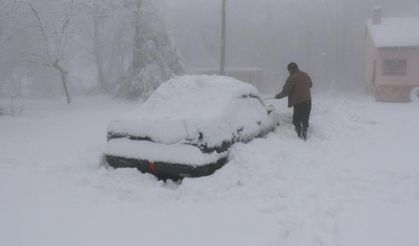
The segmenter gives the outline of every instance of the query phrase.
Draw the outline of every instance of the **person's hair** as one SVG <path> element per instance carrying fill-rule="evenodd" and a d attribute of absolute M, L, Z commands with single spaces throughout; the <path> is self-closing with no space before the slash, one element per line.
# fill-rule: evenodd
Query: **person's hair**
<path fill-rule="evenodd" d="M 295 62 L 291 62 L 287 67 L 288 71 L 293 72 L 298 70 L 299 69 L 297 64 Z"/>

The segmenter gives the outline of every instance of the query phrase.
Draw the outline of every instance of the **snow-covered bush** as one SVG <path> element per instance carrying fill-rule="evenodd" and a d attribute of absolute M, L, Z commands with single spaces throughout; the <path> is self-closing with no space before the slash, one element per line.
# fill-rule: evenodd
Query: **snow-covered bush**
<path fill-rule="evenodd" d="M 180 75 L 184 73 L 184 69 L 179 55 L 173 45 L 170 39 L 164 24 L 149 1 L 145 1 L 137 0 L 136 5 L 137 11 L 134 12 L 135 16 L 135 31 L 133 47 L 132 61 L 126 77 L 122 79 L 117 92 L 119 96 L 134 98 L 149 96 L 161 83 L 168 80 L 176 75 Z"/>

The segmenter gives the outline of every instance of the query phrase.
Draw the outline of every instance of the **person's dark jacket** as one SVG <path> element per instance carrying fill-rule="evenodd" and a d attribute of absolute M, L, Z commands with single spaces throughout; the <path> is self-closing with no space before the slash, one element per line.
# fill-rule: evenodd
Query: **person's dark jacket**
<path fill-rule="evenodd" d="M 281 92 L 275 96 L 276 99 L 280 99 L 284 97 L 288 96 L 288 107 L 292 107 L 297 104 L 311 101 L 311 95 L 310 88 L 312 87 L 312 83 L 311 79 L 308 74 L 302 71 L 297 70 L 290 75 L 287 80 Z"/>

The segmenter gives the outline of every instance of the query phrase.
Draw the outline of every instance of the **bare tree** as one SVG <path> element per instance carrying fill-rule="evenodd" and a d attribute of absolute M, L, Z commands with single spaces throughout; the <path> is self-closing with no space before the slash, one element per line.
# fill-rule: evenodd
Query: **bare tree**
<path fill-rule="evenodd" d="M 91 35 L 90 33 L 92 44 L 92 52 L 94 60 L 97 70 L 97 87 L 100 92 L 110 92 L 110 71 L 112 68 L 105 65 L 112 59 L 116 58 L 107 56 L 110 52 L 106 52 L 109 47 L 109 40 L 112 40 L 114 36 L 112 32 L 106 30 L 106 25 L 108 19 L 112 18 L 112 14 L 111 7 L 107 1 L 101 0 L 91 0 L 93 1 L 87 2 L 88 6 L 88 13 L 91 17 L 92 22 Z"/>
<path fill-rule="evenodd" d="M 94 36 L 93 34 L 94 50 L 94 55 L 97 67 L 98 73 L 98 83 L 101 89 L 105 91 L 105 93 L 108 89 L 107 83 L 105 75 L 105 70 L 103 62 L 103 54 L 100 33 L 101 26 L 103 25 L 104 18 L 101 16 L 95 16 L 93 22 Z"/>
<path fill-rule="evenodd" d="M 31 2 L 27 2 L 28 5 L 36 21 L 35 25 L 40 33 L 42 39 L 44 43 L 45 53 L 38 61 L 43 65 L 54 69 L 59 73 L 66 98 L 68 104 L 72 103 L 68 85 L 68 72 L 64 64 L 65 59 L 65 55 L 71 22 L 74 15 L 74 0 L 63 0 L 60 7 L 63 15 L 61 17 L 48 22 L 43 20 L 37 7 Z"/>
<path fill-rule="evenodd" d="M 95 64 L 96 71 L 96 85 L 93 91 L 98 92 L 113 93 L 117 88 L 124 77 L 127 77 L 128 64 L 132 64 L 133 42 L 135 34 L 133 16 L 133 12 L 130 4 L 123 0 L 87 0 L 82 3 L 85 12 L 86 18 L 82 21 L 83 25 L 79 25 L 80 33 L 80 38 L 84 41 L 81 45 L 88 55 L 88 59 L 91 59 L 90 63 Z"/>

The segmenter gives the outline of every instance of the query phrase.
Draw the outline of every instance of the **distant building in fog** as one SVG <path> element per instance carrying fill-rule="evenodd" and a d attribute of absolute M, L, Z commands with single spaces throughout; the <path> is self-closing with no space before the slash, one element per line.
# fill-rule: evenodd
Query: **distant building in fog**
<path fill-rule="evenodd" d="M 381 8 L 376 8 L 372 19 L 368 20 L 366 31 L 366 77 L 369 89 L 374 94 L 377 101 L 404 102 L 409 101 L 414 96 L 419 97 L 419 17 L 381 18 Z"/>

